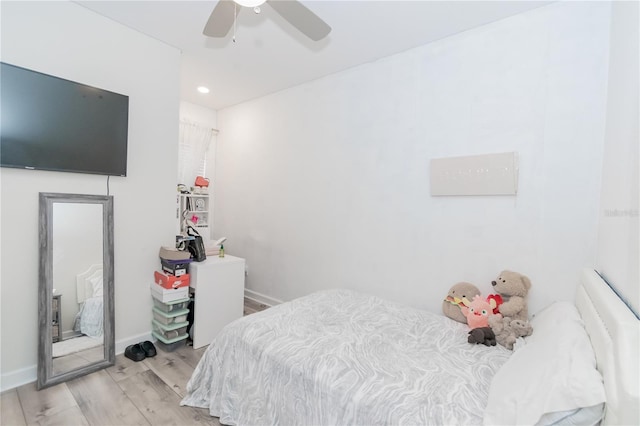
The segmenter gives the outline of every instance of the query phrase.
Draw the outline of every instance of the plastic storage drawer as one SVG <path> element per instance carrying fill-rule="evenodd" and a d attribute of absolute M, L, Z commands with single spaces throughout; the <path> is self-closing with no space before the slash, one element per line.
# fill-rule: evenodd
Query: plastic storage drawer
<path fill-rule="evenodd" d="M 182 310 L 188 308 L 189 303 L 190 299 L 186 298 L 174 301 L 168 302 L 163 302 L 155 298 L 153 300 L 155 307 L 161 310 L 166 313 L 170 313 Z"/>
<path fill-rule="evenodd" d="M 185 309 L 180 310 L 169 313 L 164 312 L 154 307 L 153 310 L 153 316 L 155 320 L 164 325 L 176 324 L 177 323 L 182 323 L 186 321 L 189 310 Z"/>
<path fill-rule="evenodd" d="M 156 346 L 162 350 L 166 352 L 172 352 L 184 346 L 186 342 L 188 335 L 181 336 L 177 338 L 171 339 L 166 339 L 157 333 L 152 331 L 152 336 L 157 339 Z"/>
<path fill-rule="evenodd" d="M 164 325 L 154 320 L 152 321 L 153 331 L 160 335 L 166 339 L 171 339 L 183 336 L 187 333 L 188 322 L 178 323 L 173 324 L 169 325 Z"/>

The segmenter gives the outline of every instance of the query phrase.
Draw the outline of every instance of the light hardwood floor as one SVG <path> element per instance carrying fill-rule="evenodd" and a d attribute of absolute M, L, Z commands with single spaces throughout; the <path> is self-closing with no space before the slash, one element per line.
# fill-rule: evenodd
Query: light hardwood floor
<path fill-rule="evenodd" d="M 244 301 L 244 315 L 246 315 L 267 309 L 269 306 L 258 302 L 251 299 L 245 298 Z"/>
<path fill-rule="evenodd" d="M 220 425 L 218 419 L 209 415 L 208 410 L 178 406 L 185 393 L 186 385 L 206 347 L 194 350 L 190 345 L 168 353 L 158 349 L 155 357 L 136 362 L 118 354 L 115 366 L 37 392 L 34 382 L 0 394 L 0 426 L 24 425 L 174 425 Z M 269 307 L 245 298 L 245 316 Z"/>

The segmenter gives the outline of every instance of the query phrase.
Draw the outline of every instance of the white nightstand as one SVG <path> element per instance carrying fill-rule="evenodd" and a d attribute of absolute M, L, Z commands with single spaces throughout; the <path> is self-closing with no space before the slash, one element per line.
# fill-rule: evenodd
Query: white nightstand
<path fill-rule="evenodd" d="M 226 255 L 222 258 L 216 256 L 208 257 L 204 262 L 192 262 L 189 267 L 190 277 L 190 287 L 195 290 L 194 310 L 193 343 L 194 349 L 210 344 L 225 325 L 243 316 L 244 294 L 245 259 Z"/>

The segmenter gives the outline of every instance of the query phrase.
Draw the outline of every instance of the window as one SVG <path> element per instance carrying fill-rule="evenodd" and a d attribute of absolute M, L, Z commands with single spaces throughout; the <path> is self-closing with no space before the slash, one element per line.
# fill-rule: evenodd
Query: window
<path fill-rule="evenodd" d="M 209 148 L 214 137 L 217 133 L 217 130 L 205 127 L 195 123 L 182 120 L 180 123 L 179 135 L 178 174 L 178 184 L 183 184 L 188 187 L 193 186 L 196 176 L 202 176 L 206 177 L 207 155 Z"/>

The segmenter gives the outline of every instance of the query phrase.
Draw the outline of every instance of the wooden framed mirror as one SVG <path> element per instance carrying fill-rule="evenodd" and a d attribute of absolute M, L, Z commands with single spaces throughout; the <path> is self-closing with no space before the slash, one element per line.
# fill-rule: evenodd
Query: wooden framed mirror
<path fill-rule="evenodd" d="M 115 364 L 114 312 L 113 217 L 113 196 L 48 193 L 39 193 L 39 287 L 38 316 L 39 331 L 37 388 L 42 389 L 101 369 Z"/>

